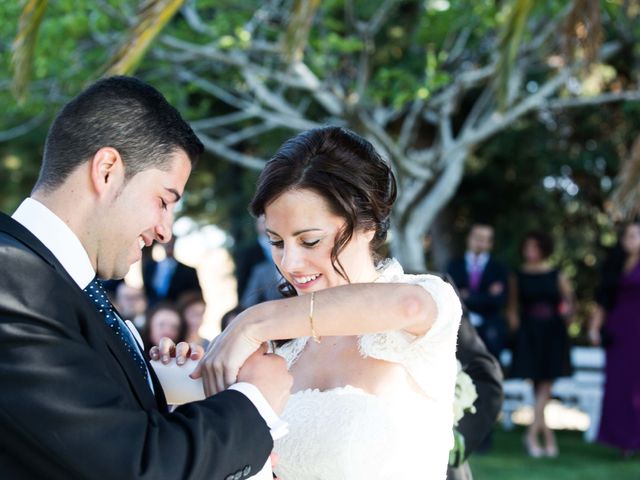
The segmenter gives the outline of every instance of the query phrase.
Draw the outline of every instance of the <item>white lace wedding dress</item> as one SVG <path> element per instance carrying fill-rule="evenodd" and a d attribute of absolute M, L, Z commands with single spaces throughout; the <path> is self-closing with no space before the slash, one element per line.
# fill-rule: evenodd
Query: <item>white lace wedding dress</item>
<path fill-rule="evenodd" d="M 421 285 L 432 295 L 438 306 L 437 319 L 427 334 L 418 338 L 400 330 L 359 336 L 359 346 L 361 355 L 404 365 L 423 393 L 379 397 L 350 386 L 323 391 L 309 389 L 292 394 L 282 418 L 289 423 L 289 434 L 276 442 L 274 449 L 279 458 L 275 471 L 281 480 L 380 480 L 401 479 L 445 480 L 448 454 L 452 446 L 453 405 L 456 371 L 455 348 L 461 313 L 460 301 L 450 285 L 434 275 L 406 275 L 397 261 L 388 259 L 380 269 L 381 275 L 377 281 L 384 283 L 408 283 Z M 277 352 L 285 358 L 290 366 L 295 362 L 308 341 L 308 337 L 296 339 L 280 347 Z"/>

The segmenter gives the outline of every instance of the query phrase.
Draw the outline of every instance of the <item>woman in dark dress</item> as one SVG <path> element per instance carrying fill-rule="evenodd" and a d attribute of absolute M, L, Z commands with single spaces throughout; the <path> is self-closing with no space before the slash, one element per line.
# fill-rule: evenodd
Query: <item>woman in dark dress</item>
<path fill-rule="evenodd" d="M 516 378 L 525 378 L 533 381 L 535 392 L 534 419 L 527 432 L 525 439 L 525 444 L 528 454 L 533 457 L 554 457 L 558 455 L 557 444 L 552 430 L 547 426 L 544 414 L 545 408 L 550 399 L 553 382 L 557 378 L 571 374 L 567 326 L 568 320 L 573 311 L 574 295 L 568 279 L 558 270 L 551 266 L 549 259 L 553 251 L 553 242 L 549 236 L 540 232 L 529 232 L 523 241 L 521 250 L 524 262 L 520 270 L 512 281 L 511 298 L 509 313 L 510 327 L 515 335 L 515 343 L 512 376 Z M 541 434 L 544 440 L 544 447 L 538 442 Z"/>
<path fill-rule="evenodd" d="M 640 363 L 640 223 L 631 223 L 624 228 L 619 245 L 612 251 L 604 265 L 602 282 L 598 294 L 598 306 L 595 310 L 590 327 L 590 338 L 595 345 L 603 344 L 606 349 L 605 385 L 601 421 L 597 441 L 619 448 L 625 457 L 631 456 L 634 452 L 640 451 L 640 376 L 637 371 L 637 367 Z"/>

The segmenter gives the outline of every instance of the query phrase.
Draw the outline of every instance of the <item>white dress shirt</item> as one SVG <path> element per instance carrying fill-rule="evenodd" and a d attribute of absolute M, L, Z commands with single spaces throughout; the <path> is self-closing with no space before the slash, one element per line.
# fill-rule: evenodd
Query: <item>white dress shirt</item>
<path fill-rule="evenodd" d="M 67 224 L 41 203 L 31 198 L 26 198 L 11 217 L 21 224 L 42 242 L 51 252 L 81 289 L 86 288 L 96 275 L 87 253 L 81 242 Z M 238 391 L 243 394 L 252 402 L 271 430 L 271 433 L 275 440 L 287 432 L 287 424 L 281 420 L 255 385 L 247 383 L 238 383 L 228 388 Z"/>

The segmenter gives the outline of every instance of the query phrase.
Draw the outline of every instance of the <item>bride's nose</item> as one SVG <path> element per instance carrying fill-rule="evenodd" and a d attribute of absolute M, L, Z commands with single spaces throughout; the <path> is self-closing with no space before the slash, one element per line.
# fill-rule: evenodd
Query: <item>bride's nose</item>
<path fill-rule="evenodd" d="M 294 273 L 298 271 L 303 267 L 304 263 L 304 253 L 301 248 L 296 245 L 285 245 L 282 251 L 281 264 L 284 271 L 287 272 Z"/>

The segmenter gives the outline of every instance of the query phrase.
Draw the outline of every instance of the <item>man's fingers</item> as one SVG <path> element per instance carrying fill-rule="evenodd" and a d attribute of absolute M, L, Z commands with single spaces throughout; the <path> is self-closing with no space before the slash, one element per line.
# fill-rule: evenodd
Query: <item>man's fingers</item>
<path fill-rule="evenodd" d="M 175 343 L 171 339 L 167 337 L 163 337 L 160 341 L 158 346 L 160 353 L 161 360 L 163 364 L 169 364 L 171 357 L 175 356 Z"/>
<path fill-rule="evenodd" d="M 191 349 L 191 345 L 186 342 L 181 342 L 175 347 L 176 361 L 177 365 L 183 365 L 188 357 Z"/>
<path fill-rule="evenodd" d="M 161 357 L 160 356 L 159 350 L 157 346 L 154 346 L 150 349 L 149 354 L 151 360 L 157 360 Z"/>
<path fill-rule="evenodd" d="M 194 342 L 190 344 L 190 358 L 193 360 L 198 360 L 204 357 L 205 352 L 204 348 L 200 345 Z"/>

